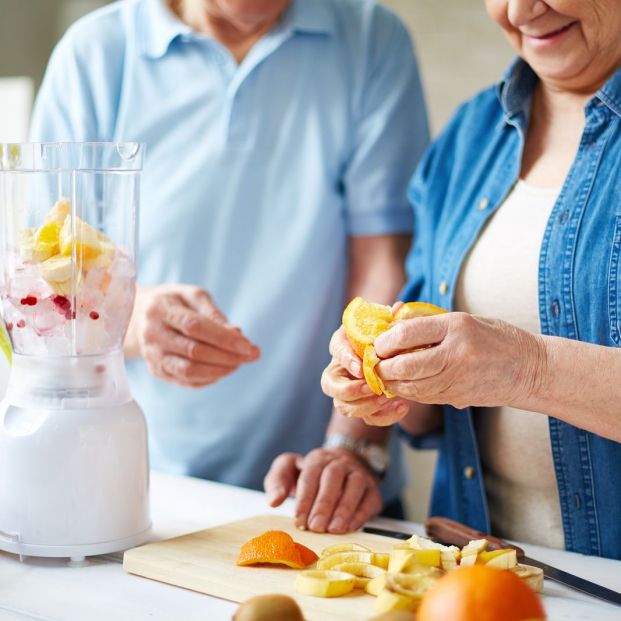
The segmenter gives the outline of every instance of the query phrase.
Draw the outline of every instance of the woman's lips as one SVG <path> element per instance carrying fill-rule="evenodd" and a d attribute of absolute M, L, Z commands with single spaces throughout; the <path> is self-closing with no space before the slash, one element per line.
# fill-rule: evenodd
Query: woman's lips
<path fill-rule="evenodd" d="M 525 38 L 528 39 L 531 44 L 538 47 L 548 46 L 554 44 L 564 37 L 564 35 L 578 22 L 571 22 L 565 26 L 545 34 L 538 35 L 523 33 Z"/>

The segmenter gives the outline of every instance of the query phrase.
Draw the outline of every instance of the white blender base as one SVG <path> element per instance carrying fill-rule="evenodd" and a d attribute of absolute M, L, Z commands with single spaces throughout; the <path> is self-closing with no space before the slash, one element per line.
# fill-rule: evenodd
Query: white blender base
<path fill-rule="evenodd" d="M 120 551 L 144 543 L 150 534 L 148 447 L 146 426 L 142 412 L 126 391 L 122 354 L 106 357 L 68 358 L 50 362 L 15 355 L 8 392 L 0 407 L 0 549 L 24 556 L 69 557 L 78 562 L 87 556 Z M 97 388 L 101 385 L 99 393 L 89 387 L 89 381 Z M 54 382 L 62 383 L 61 389 L 56 389 Z"/>
<path fill-rule="evenodd" d="M 126 550 L 148 542 L 151 532 L 151 526 L 138 534 L 121 539 L 93 544 L 71 545 L 61 546 L 25 544 L 3 540 L 0 545 L 1 549 L 7 552 L 20 555 L 20 556 L 70 558 L 74 561 L 83 561 L 85 557 L 106 554 Z"/>

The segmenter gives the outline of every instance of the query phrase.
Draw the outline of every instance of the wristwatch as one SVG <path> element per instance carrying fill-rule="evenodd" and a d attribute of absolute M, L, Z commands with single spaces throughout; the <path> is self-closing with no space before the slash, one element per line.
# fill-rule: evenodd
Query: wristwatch
<path fill-rule="evenodd" d="M 381 480 L 383 479 L 390 464 L 390 459 L 389 452 L 383 444 L 370 442 L 342 433 L 333 433 L 327 436 L 323 444 L 323 448 L 344 448 L 349 450 L 355 454 L 361 460 L 373 474 Z"/>

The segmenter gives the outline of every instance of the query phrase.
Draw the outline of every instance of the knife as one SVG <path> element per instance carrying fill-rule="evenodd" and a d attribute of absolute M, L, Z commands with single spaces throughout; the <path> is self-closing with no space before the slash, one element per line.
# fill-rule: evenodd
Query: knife
<path fill-rule="evenodd" d="M 549 579 L 591 596 L 621 607 L 621 593 L 615 591 L 569 573 L 527 556 L 523 550 L 517 546 L 501 539 L 484 533 L 447 518 L 439 517 L 429 517 L 424 524 L 428 536 L 439 543 L 461 547 L 467 545 L 469 541 L 477 539 L 485 539 L 489 542 L 488 549 L 493 550 L 511 548 L 515 550 L 519 562 L 537 567 L 543 570 L 545 578 Z M 364 532 L 386 536 L 404 540 L 410 538 L 411 534 L 372 527 L 363 527 Z"/>

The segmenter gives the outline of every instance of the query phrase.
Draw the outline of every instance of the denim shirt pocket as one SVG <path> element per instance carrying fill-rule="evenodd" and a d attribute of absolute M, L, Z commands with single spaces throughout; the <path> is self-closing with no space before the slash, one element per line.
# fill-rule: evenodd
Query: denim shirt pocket
<path fill-rule="evenodd" d="M 621 346 L 621 215 L 617 215 L 615 223 L 612 248 L 609 267 L 609 307 L 610 327 L 612 340 L 617 346 Z"/>

